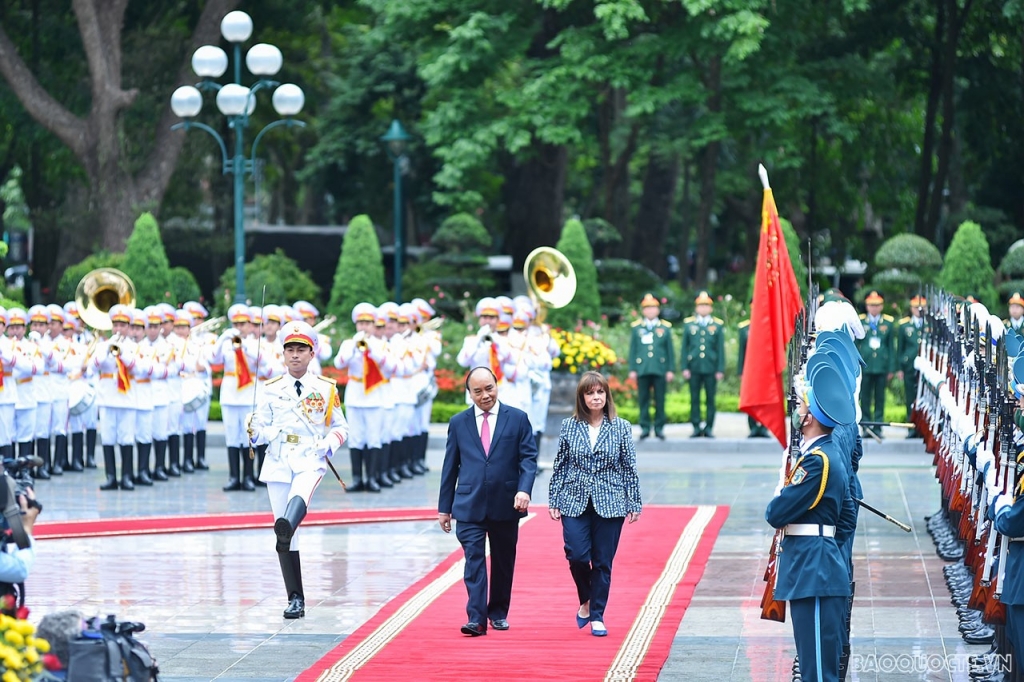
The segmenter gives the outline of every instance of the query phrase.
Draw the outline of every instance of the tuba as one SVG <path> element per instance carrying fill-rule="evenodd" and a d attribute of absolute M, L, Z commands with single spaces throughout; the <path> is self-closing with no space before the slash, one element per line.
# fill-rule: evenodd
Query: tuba
<path fill-rule="evenodd" d="M 108 331 L 112 329 L 112 324 L 107 314 L 114 305 L 120 304 L 134 307 L 136 302 L 136 292 L 133 282 L 124 272 L 111 268 L 100 268 L 91 271 L 81 279 L 77 287 L 75 297 L 80 317 L 85 324 L 94 329 Z"/>
<path fill-rule="evenodd" d="M 539 247 L 531 252 L 525 260 L 523 272 L 530 296 L 537 308 L 536 324 L 543 323 L 548 308 L 555 309 L 564 307 L 572 301 L 575 295 L 577 285 L 575 272 L 569 260 L 558 250 L 548 247 Z"/>

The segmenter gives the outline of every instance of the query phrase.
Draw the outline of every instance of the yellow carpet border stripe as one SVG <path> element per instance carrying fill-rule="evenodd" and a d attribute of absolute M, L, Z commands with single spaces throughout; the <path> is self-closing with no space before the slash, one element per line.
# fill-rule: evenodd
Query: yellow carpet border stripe
<path fill-rule="evenodd" d="M 634 680 L 639 666 L 644 659 L 679 582 L 685 574 L 706 528 L 713 518 L 717 507 L 708 505 L 700 505 L 683 531 L 659 578 L 652 587 L 634 622 L 605 677 L 605 682 L 622 682 Z"/>
<path fill-rule="evenodd" d="M 353 674 L 375 656 L 436 599 L 448 589 L 461 580 L 464 573 L 465 559 L 460 559 L 441 575 L 421 590 L 381 624 L 376 630 L 317 678 L 317 682 L 342 682 L 350 679 Z M 536 515 L 532 513 L 520 521 L 520 527 Z M 487 555 L 491 554 L 488 543 Z"/>

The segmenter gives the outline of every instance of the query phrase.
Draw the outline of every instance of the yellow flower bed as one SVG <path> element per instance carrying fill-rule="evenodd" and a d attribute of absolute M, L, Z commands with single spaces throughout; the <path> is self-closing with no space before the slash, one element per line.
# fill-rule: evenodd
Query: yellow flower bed
<path fill-rule="evenodd" d="M 0 615 L 0 632 L 3 636 L 0 640 L 0 670 L 4 671 L 0 677 L 0 682 L 20 682 L 34 679 L 44 671 L 43 655 L 50 651 L 49 643 L 45 640 L 34 636 L 36 626 L 25 620 L 20 620 L 7 615 Z"/>
<path fill-rule="evenodd" d="M 619 362 L 615 351 L 605 343 L 583 333 L 556 329 L 551 331 L 551 336 L 558 342 L 561 352 L 561 356 L 553 359 L 552 365 L 555 370 L 566 370 L 573 374 L 593 370 L 599 371 L 604 367 Z"/>

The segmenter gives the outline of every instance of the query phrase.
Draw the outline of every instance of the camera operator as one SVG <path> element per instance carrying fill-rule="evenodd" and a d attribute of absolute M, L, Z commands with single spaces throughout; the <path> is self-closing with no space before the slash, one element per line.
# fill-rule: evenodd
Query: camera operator
<path fill-rule="evenodd" d="M 26 488 L 23 494 L 17 495 L 17 501 L 21 511 L 21 522 L 24 530 L 29 540 L 29 545 L 23 549 L 19 548 L 15 542 L 6 540 L 3 544 L 3 551 L 0 551 L 0 583 L 19 584 L 26 580 L 33 565 L 35 557 L 32 536 L 34 523 L 41 510 L 41 506 L 36 500 L 33 488 Z"/>

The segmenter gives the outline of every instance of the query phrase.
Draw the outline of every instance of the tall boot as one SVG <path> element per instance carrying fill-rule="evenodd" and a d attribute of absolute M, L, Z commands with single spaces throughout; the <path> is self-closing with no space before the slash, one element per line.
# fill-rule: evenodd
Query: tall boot
<path fill-rule="evenodd" d="M 120 445 L 122 472 L 122 476 L 120 482 L 121 489 L 131 491 L 135 489 L 133 473 L 133 467 L 134 449 L 132 445 Z"/>
<path fill-rule="evenodd" d="M 180 435 L 169 435 L 168 444 L 168 449 L 169 465 L 167 471 L 168 475 L 172 477 L 181 477 L 180 460 Z"/>
<path fill-rule="evenodd" d="M 88 429 L 85 434 L 85 468 L 97 468 L 95 460 L 95 455 L 97 440 L 97 433 L 96 429 Z"/>
<path fill-rule="evenodd" d="M 152 447 L 152 443 L 137 443 L 138 448 L 137 459 L 137 473 L 133 480 L 137 485 L 148 486 L 153 486 L 153 480 L 151 477 L 149 467 L 149 458 Z"/>
<path fill-rule="evenodd" d="M 245 491 L 254 491 L 256 487 L 253 477 L 254 458 L 250 457 L 250 452 L 249 448 L 239 448 L 242 461 L 243 469 L 243 474 L 241 482 L 241 488 Z M 254 450 L 252 455 L 255 456 Z"/>
<path fill-rule="evenodd" d="M 405 437 L 399 441 L 399 454 L 396 470 L 399 475 L 402 479 L 409 479 L 413 478 L 413 474 L 410 468 L 410 464 L 413 456 L 413 440 L 409 437 Z"/>
<path fill-rule="evenodd" d="M 235 447 L 228 447 L 227 453 L 229 468 L 229 479 L 227 484 L 222 489 L 224 492 L 241 490 L 241 484 L 239 478 L 240 463 L 239 461 L 240 455 L 239 448 Z"/>
<path fill-rule="evenodd" d="M 196 458 L 195 469 L 200 470 L 208 470 L 209 467 L 206 461 L 206 439 L 207 433 L 205 429 L 196 432 L 195 436 Z"/>
<path fill-rule="evenodd" d="M 36 479 L 47 480 L 51 478 L 51 456 L 48 438 L 36 438 L 36 455 L 43 460 L 43 464 L 36 469 L 34 476 Z"/>
<path fill-rule="evenodd" d="M 72 433 L 71 438 L 71 462 L 69 471 L 80 472 L 84 471 L 84 433 Z"/>
<path fill-rule="evenodd" d="M 106 491 L 113 490 L 117 490 L 119 487 L 117 479 L 117 475 L 115 455 L 115 448 L 111 445 L 103 445 L 103 453 L 106 476 L 106 483 L 100 486 L 100 490 Z"/>
<path fill-rule="evenodd" d="M 425 459 L 426 433 L 420 433 L 412 437 L 413 449 L 413 454 L 412 461 L 410 465 L 410 469 L 414 475 L 421 475 L 427 472 L 428 470 L 425 464 Z"/>
<path fill-rule="evenodd" d="M 165 466 L 167 447 L 167 441 L 162 440 L 154 442 L 155 464 L 152 476 L 153 481 L 164 481 L 168 480 L 168 476 L 166 472 Z"/>
<path fill-rule="evenodd" d="M 266 487 L 266 483 L 260 480 L 259 476 L 261 473 L 263 468 L 267 450 L 269 446 L 267 443 L 256 447 L 256 459 L 258 467 L 257 468 L 254 482 L 257 487 Z"/>
<path fill-rule="evenodd" d="M 347 487 L 347 492 L 361 492 L 366 490 L 363 477 L 363 464 L 365 449 L 354 448 L 350 447 L 350 456 L 352 475 L 352 484 Z"/>
<path fill-rule="evenodd" d="M 296 619 L 304 616 L 304 594 L 301 577 L 301 564 L 299 558 L 299 552 L 286 551 L 278 552 L 280 566 L 286 589 L 289 605 L 283 613 L 284 619 Z"/>
<path fill-rule="evenodd" d="M 184 445 L 183 456 L 183 463 L 181 469 L 184 474 L 191 474 L 195 472 L 194 459 L 194 434 L 187 433 L 182 436 Z"/>
<path fill-rule="evenodd" d="M 381 448 L 363 449 L 366 476 L 365 489 L 367 492 L 380 493 L 381 489 L 378 479 L 378 466 Z"/>
<path fill-rule="evenodd" d="M 55 464 L 51 473 L 58 476 L 58 468 L 61 474 L 66 470 L 72 471 L 68 455 L 68 440 L 67 435 L 57 435 L 55 438 L 54 452 Z"/>
<path fill-rule="evenodd" d="M 393 443 L 384 443 L 379 451 L 376 465 L 377 477 L 377 482 L 381 488 L 393 488 L 394 484 L 390 476 L 390 454 Z"/>
<path fill-rule="evenodd" d="M 283 516 L 275 520 L 274 529 L 277 539 L 277 552 L 289 551 L 292 538 L 307 512 L 307 508 L 303 499 L 297 495 L 289 499 Z"/>

